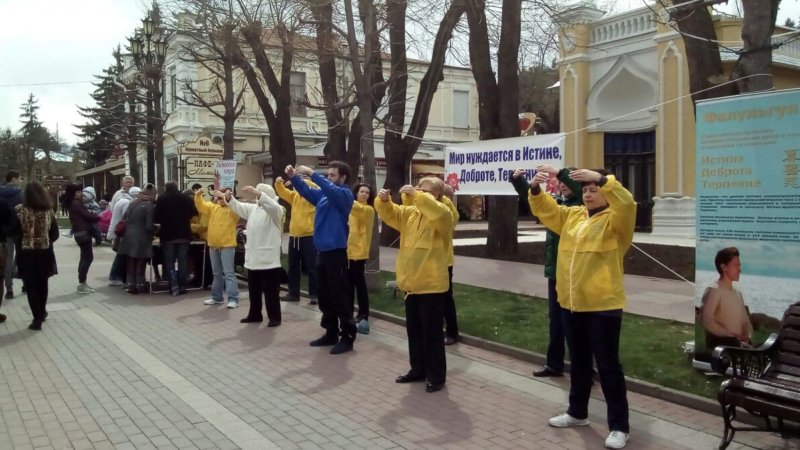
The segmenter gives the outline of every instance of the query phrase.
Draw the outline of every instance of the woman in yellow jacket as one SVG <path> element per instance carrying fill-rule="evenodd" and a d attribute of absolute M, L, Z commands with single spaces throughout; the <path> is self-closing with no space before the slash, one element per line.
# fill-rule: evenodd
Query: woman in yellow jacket
<path fill-rule="evenodd" d="M 288 257 L 288 294 L 280 299 L 284 301 L 299 301 L 301 274 L 301 266 L 306 268 L 309 277 L 308 290 L 311 304 L 316 304 L 318 291 L 317 276 L 317 250 L 313 242 L 314 226 L 316 208 L 295 191 L 287 188 L 291 186 L 291 182 L 278 177 L 275 182 L 275 190 L 278 196 L 291 206 L 290 214 Z M 312 188 L 318 188 L 310 179 L 305 179 L 306 184 Z"/>
<path fill-rule="evenodd" d="M 358 183 L 353 190 L 355 200 L 348 220 L 349 232 L 347 244 L 348 266 L 348 272 L 350 284 L 350 306 L 354 307 L 356 296 L 358 301 L 358 314 L 355 319 L 358 333 L 369 334 L 369 300 L 365 277 L 365 264 L 369 257 L 370 246 L 372 238 L 375 213 L 373 206 L 375 194 L 371 185 L 364 183 Z"/>
<path fill-rule="evenodd" d="M 388 190 L 384 189 L 379 192 L 375 207 L 379 217 L 388 225 L 400 231 L 400 248 L 396 259 L 398 288 L 405 292 L 405 304 L 407 333 L 409 346 L 410 371 L 396 378 L 396 383 L 406 383 L 427 380 L 426 392 L 436 392 L 444 387 L 446 375 L 446 363 L 444 345 L 441 332 L 443 320 L 445 299 L 448 289 L 448 241 L 452 240 L 453 230 L 453 217 L 449 208 L 441 201 L 444 186 L 440 178 L 431 177 L 420 180 L 417 188 L 407 185 L 400 188 L 400 193 L 407 196 L 414 206 L 401 206 L 393 203 Z"/>
<path fill-rule="evenodd" d="M 197 191 L 194 198 L 195 206 L 199 213 L 208 215 L 207 241 L 210 257 L 213 275 L 211 298 L 205 301 L 206 305 L 224 304 L 224 290 L 227 294 L 228 298 L 227 308 L 236 308 L 239 304 L 239 291 L 234 269 L 234 257 L 235 257 L 237 225 L 239 218 L 218 196 L 224 195 L 229 199 L 231 195 L 230 191 L 226 188 L 212 193 L 213 202 L 203 200 L 203 189 Z"/>
<path fill-rule="evenodd" d="M 596 361 L 602 389 L 607 405 L 607 419 L 610 432 L 605 442 L 606 448 L 623 448 L 627 442 L 629 430 L 629 417 L 625 378 L 619 359 L 619 342 L 623 311 L 626 302 L 623 280 L 623 265 L 624 257 L 632 242 L 636 213 L 636 205 L 631 194 L 611 175 L 602 170 L 577 169 L 570 172 L 569 178 L 582 183 L 583 206 L 567 207 L 559 204 L 539 188 L 550 176 L 546 167 L 540 166 L 531 183 L 529 202 L 532 211 L 547 228 L 560 235 L 558 250 L 556 286 L 559 304 L 563 309 L 565 329 L 571 357 L 569 408 L 565 413 L 549 419 L 549 425 L 559 428 L 588 425 L 588 406 L 592 383 L 592 356 Z M 512 175 L 516 178 L 523 176 L 524 171 L 518 170 Z"/>

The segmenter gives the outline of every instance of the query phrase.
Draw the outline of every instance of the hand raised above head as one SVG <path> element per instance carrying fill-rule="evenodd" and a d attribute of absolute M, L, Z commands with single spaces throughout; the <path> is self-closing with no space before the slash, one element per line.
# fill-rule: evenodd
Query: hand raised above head
<path fill-rule="evenodd" d="M 543 172 L 547 173 L 551 175 L 557 175 L 559 171 L 558 169 L 557 169 L 552 166 L 548 165 L 544 164 L 546 165 L 540 165 L 536 167 L 537 172 Z"/>
<path fill-rule="evenodd" d="M 407 195 L 412 196 L 416 195 L 417 191 L 415 187 L 410 185 L 404 185 L 404 186 L 400 188 L 399 192 L 402 194 L 406 194 Z"/>
<path fill-rule="evenodd" d="M 262 193 L 255 188 L 256 187 L 250 186 L 246 186 L 240 189 L 243 192 L 254 194 L 258 194 Z"/>
<path fill-rule="evenodd" d="M 520 177 L 524 177 L 525 173 L 525 169 L 518 168 L 513 171 L 512 176 L 513 179 L 519 179 Z"/>
<path fill-rule="evenodd" d="M 296 172 L 295 168 L 291 165 L 287 165 L 285 169 L 285 173 L 289 179 L 295 176 Z"/>
<path fill-rule="evenodd" d="M 275 183 L 284 183 L 284 179 L 282 177 L 278 177 L 275 179 Z"/>
<path fill-rule="evenodd" d="M 301 174 L 303 175 L 310 176 L 313 174 L 313 170 L 307 166 L 303 165 L 301 165 L 295 169 L 296 172 Z"/>
<path fill-rule="evenodd" d="M 583 182 L 593 182 L 597 183 L 601 180 L 603 176 L 598 172 L 587 169 L 576 169 L 569 173 L 570 178 L 576 181 Z"/>
<path fill-rule="evenodd" d="M 536 185 L 538 185 L 545 182 L 550 178 L 550 174 L 546 172 L 537 172 L 531 181 L 531 186 Z"/>
<path fill-rule="evenodd" d="M 390 194 L 390 190 L 386 189 L 380 189 L 378 193 L 378 198 L 383 201 L 387 201 L 391 198 Z"/>

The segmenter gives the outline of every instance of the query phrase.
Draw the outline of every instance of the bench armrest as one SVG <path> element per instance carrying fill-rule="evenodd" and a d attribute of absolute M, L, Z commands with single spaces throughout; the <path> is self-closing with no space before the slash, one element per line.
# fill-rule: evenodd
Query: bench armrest
<path fill-rule="evenodd" d="M 768 338 L 760 347 L 751 349 L 726 346 L 719 346 L 714 349 L 711 359 L 711 365 L 713 370 L 718 373 L 725 375 L 728 369 L 731 368 L 733 378 L 756 378 L 763 374 L 774 359 L 777 351 L 778 334 L 772 333 Z"/>

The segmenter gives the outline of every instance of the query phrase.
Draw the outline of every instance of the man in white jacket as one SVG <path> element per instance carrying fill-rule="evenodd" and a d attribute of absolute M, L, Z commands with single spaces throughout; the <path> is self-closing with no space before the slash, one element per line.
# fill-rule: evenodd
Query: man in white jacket
<path fill-rule="evenodd" d="M 141 190 L 139 187 L 130 187 L 127 191 L 123 191 L 113 208 L 111 220 L 106 238 L 113 242 L 120 237 L 115 236 L 115 227 L 123 218 L 131 201 L 137 198 Z M 122 286 L 127 275 L 126 266 L 126 257 L 117 253 L 112 263 L 109 275 L 109 286 Z M 116 249 L 116 246 L 111 247 Z"/>
<path fill-rule="evenodd" d="M 247 317 L 241 320 L 242 323 L 263 322 L 262 307 L 262 296 L 267 311 L 268 327 L 275 327 L 281 325 L 280 294 L 280 286 L 287 274 L 281 266 L 280 254 L 281 250 L 281 239 L 285 214 L 284 208 L 278 203 L 276 193 L 270 185 L 259 184 L 254 188 L 248 185 L 240 190 L 246 195 L 256 197 L 256 203 L 243 203 L 234 198 L 226 199 L 224 194 L 218 193 L 218 197 L 225 201 L 233 212 L 246 221 L 247 239 L 245 249 L 245 261 L 244 265 L 248 272 L 248 284 L 250 307 Z"/>

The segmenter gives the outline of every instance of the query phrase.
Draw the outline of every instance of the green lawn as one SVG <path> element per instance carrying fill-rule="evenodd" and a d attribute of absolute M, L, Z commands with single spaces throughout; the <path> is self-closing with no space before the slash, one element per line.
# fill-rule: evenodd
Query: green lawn
<path fill-rule="evenodd" d="M 620 353 L 626 376 L 636 378 L 674 389 L 706 397 L 714 397 L 722 379 L 718 377 L 708 377 L 691 367 L 691 362 L 683 352 L 683 344 L 694 339 L 694 325 L 627 314 L 623 318 Z M 542 354 L 546 352 L 548 337 L 547 303 L 545 299 L 459 284 L 454 284 L 454 291 L 460 332 L 473 336 Z M 394 298 L 391 291 L 381 289 L 370 293 L 371 309 L 404 317 L 403 300 L 399 293 Z M 381 271 L 380 287 L 385 286 L 386 282 L 396 279 L 394 272 Z M 307 289 L 307 276 L 302 278 L 302 289 Z"/>

